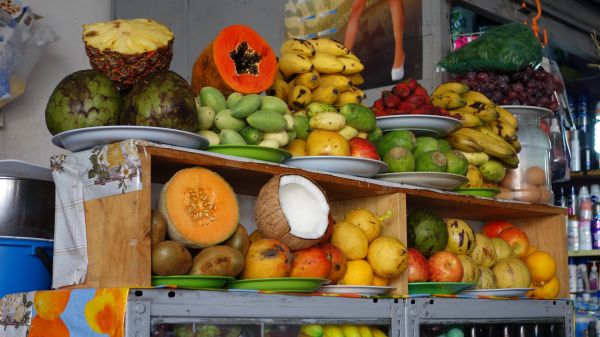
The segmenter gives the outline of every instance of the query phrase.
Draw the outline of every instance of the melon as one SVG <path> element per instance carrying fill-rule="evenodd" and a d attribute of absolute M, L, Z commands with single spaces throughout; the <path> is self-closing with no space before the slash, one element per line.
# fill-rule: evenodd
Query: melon
<path fill-rule="evenodd" d="M 273 84 L 278 67 L 275 54 L 266 41 L 256 32 L 249 27 L 241 25 L 232 25 L 222 30 L 217 36 L 202 52 L 197 58 L 192 68 L 192 88 L 195 93 L 199 92 L 201 88 L 207 86 L 214 87 L 225 93 L 239 92 L 245 94 L 264 92 Z"/>
<path fill-rule="evenodd" d="M 231 237 L 238 227 L 239 213 L 239 208 L 236 196 L 231 186 L 217 173 L 202 167 L 193 167 L 180 170 L 163 186 L 159 200 L 159 210 L 167 222 L 167 229 L 170 238 L 190 248 L 202 248 L 219 244 Z"/>

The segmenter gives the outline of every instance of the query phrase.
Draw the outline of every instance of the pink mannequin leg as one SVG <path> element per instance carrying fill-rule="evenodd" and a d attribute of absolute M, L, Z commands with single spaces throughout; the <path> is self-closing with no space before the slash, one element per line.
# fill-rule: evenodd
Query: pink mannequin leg
<path fill-rule="evenodd" d="M 344 40 L 344 46 L 350 50 L 352 50 L 358 31 L 359 26 L 360 18 L 365 8 L 366 0 L 354 0 L 352 6 L 351 12 L 348 23 L 346 27 L 345 35 Z"/>
<path fill-rule="evenodd" d="M 394 60 L 392 68 L 392 80 L 398 80 L 404 77 L 404 65 L 405 55 L 403 47 L 404 21 L 404 15 L 403 0 L 388 0 L 390 8 L 392 19 L 394 38 L 395 43 Z"/>

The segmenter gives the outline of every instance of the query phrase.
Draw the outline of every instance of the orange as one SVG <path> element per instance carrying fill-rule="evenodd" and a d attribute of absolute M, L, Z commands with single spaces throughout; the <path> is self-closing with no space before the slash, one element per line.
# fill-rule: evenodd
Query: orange
<path fill-rule="evenodd" d="M 59 317 L 66 307 L 68 303 L 70 296 L 71 290 L 58 290 L 56 291 L 39 291 L 35 293 L 34 298 L 34 305 L 37 315 L 44 319 L 49 320 L 53 320 Z"/>
<path fill-rule="evenodd" d="M 560 284 L 557 278 L 553 276 L 549 281 L 539 285 L 532 291 L 531 295 L 536 298 L 543 299 L 550 299 L 557 298 L 560 288 Z"/>
<path fill-rule="evenodd" d="M 387 286 L 389 283 L 389 278 L 386 278 L 378 276 L 375 273 L 373 276 L 373 286 Z"/>
<path fill-rule="evenodd" d="M 58 318 L 51 320 L 47 320 L 43 319 L 40 315 L 36 315 L 31 322 L 29 333 L 28 332 L 28 337 L 69 337 L 70 335 L 69 331 L 62 319 Z"/>
<path fill-rule="evenodd" d="M 533 282 L 545 282 L 549 281 L 555 276 L 556 270 L 556 263 L 553 257 L 549 253 L 541 251 L 535 251 L 527 256 L 525 259 L 525 262 L 531 274 L 531 278 Z"/>

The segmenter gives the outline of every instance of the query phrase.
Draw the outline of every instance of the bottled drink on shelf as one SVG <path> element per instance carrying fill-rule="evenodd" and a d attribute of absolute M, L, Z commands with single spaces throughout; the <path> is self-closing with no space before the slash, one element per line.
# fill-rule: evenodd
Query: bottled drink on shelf
<path fill-rule="evenodd" d="M 592 217 L 592 204 L 589 198 L 581 201 L 581 203 L 579 207 L 580 211 L 579 218 L 579 250 L 590 250 L 593 248 L 592 241 L 591 225 Z M 587 189 L 586 187 L 582 187 L 582 189 Z"/>
<path fill-rule="evenodd" d="M 600 101 L 598 101 L 595 106 L 595 109 L 593 125 L 593 145 L 595 160 L 595 167 L 600 169 Z"/>
<path fill-rule="evenodd" d="M 579 95 L 578 102 L 577 111 L 578 109 L 577 120 L 577 127 L 581 132 L 586 133 L 588 129 L 588 99 L 587 94 L 583 93 Z"/>
<path fill-rule="evenodd" d="M 590 190 L 590 196 L 592 203 L 595 203 L 599 201 L 600 199 L 600 185 L 598 184 L 592 184 Z"/>
<path fill-rule="evenodd" d="M 590 225 L 591 229 L 592 239 L 592 249 L 600 249 L 600 202 L 596 202 L 593 206 L 593 213 L 592 211 L 593 218 Z"/>
<path fill-rule="evenodd" d="M 581 167 L 581 153 L 579 131 L 574 129 L 570 131 L 571 137 L 571 172 L 580 172 L 582 168 Z"/>
<path fill-rule="evenodd" d="M 569 293 L 573 293 L 577 292 L 577 266 L 575 260 L 575 258 L 571 257 L 568 260 L 569 280 Z"/>
<path fill-rule="evenodd" d="M 575 216 L 578 214 L 577 209 L 577 196 L 575 186 L 571 186 L 570 191 L 570 192 L 566 197 L 567 206 L 568 210 L 568 216 Z"/>

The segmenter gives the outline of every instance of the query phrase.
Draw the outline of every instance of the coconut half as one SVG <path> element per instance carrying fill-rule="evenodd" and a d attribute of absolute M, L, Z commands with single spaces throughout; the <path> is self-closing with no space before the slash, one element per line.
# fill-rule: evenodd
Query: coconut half
<path fill-rule="evenodd" d="M 280 175 L 274 177 L 265 184 L 259 193 L 256 203 L 256 222 L 258 230 L 267 238 L 275 239 L 280 241 L 292 250 L 300 250 L 316 245 L 326 232 L 329 222 L 328 217 L 330 210 L 326 196 L 322 189 L 310 179 L 297 175 Z"/>

